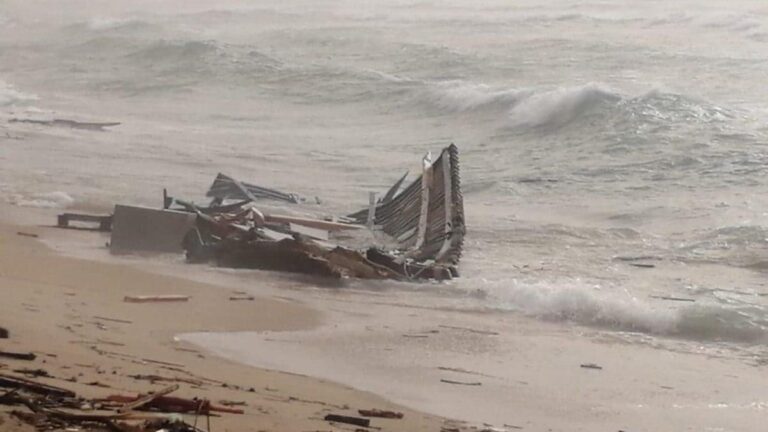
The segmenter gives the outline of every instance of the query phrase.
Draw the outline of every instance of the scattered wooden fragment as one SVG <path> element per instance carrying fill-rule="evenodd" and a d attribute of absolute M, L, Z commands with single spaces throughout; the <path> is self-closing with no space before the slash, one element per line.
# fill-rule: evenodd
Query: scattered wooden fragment
<path fill-rule="evenodd" d="M 185 302 L 189 300 L 191 296 L 181 295 L 144 295 L 140 296 L 125 296 L 124 299 L 125 302 L 135 303 L 158 302 Z"/>
<path fill-rule="evenodd" d="M 33 353 L 21 353 L 5 351 L 0 351 L 0 357 L 8 358 L 18 360 L 33 361 L 38 357 Z"/>
<path fill-rule="evenodd" d="M 428 338 L 429 336 L 430 335 L 414 334 L 403 334 L 402 337 L 411 338 Z"/>
<path fill-rule="evenodd" d="M 220 400 L 219 403 L 224 406 L 247 406 L 247 403 L 244 401 L 238 401 L 224 400 Z"/>
<path fill-rule="evenodd" d="M 645 263 L 629 263 L 630 266 L 641 268 L 653 268 L 657 267 L 653 264 Z"/>
<path fill-rule="evenodd" d="M 457 326 L 443 325 L 439 325 L 439 327 L 444 328 L 458 330 L 463 330 L 472 333 L 488 335 L 499 335 L 499 332 L 480 330 L 464 327 Z"/>
<path fill-rule="evenodd" d="M 438 366 L 437 369 L 439 370 L 452 372 L 472 375 L 488 377 L 492 377 L 491 375 L 487 375 L 482 373 L 469 370 L 461 368 L 446 367 L 442 366 Z"/>
<path fill-rule="evenodd" d="M 480 382 L 467 382 L 457 381 L 446 379 L 441 379 L 440 381 L 444 383 L 452 384 L 457 385 L 476 386 L 480 386 L 483 384 Z"/>
<path fill-rule="evenodd" d="M 15 388 L 22 388 L 30 392 L 47 396 L 70 397 L 74 397 L 76 396 L 75 392 L 69 390 L 40 383 L 16 376 L 4 374 L 0 374 L 0 387 L 17 389 Z"/>
<path fill-rule="evenodd" d="M 0 339 L 5 339 L 9 338 L 9 332 L 6 328 L 0 327 Z"/>
<path fill-rule="evenodd" d="M 38 234 L 25 232 L 20 231 L 16 233 L 18 234 L 17 235 L 26 237 L 37 238 L 39 237 Z"/>
<path fill-rule="evenodd" d="M 60 119 L 44 120 L 20 118 L 13 118 L 8 121 L 10 123 L 26 123 L 47 126 L 69 127 L 75 129 L 81 129 L 98 131 L 102 131 L 107 127 L 117 126 L 121 124 L 120 122 L 84 122 L 68 119 Z"/>
<path fill-rule="evenodd" d="M 132 375 L 126 375 L 129 377 L 138 380 L 146 380 L 152 382 L 181 382 L 197 386 L 201 386 L 204 384 L 203 381 L 190 378 L 174 377 L 165 377 L 157 375 L 151 374 L 136 374 Z"/>
<path fill-rule="evenodd" d="M 402 419 L 404 416 L 404 414 L 400 412 L 396 412 L 392 411 L 375 409 L 365 410 L 367 409 L 362 409 L 357 411 L 361 416 L 368 417 L 390 418 L 393 419 Z"/>
<path fill-rule="evenodd" d="M 159 391 L 142 396 L 138 397 L 138 398 L 131 402 L 127 403 L 117 410 L 119 412 L 126 412 L 134 410 L 146 405 L 163 396 L 171 393 L 179 389 L 179 384 L 174 384 Z"/>
<path fill-rule="evenodd" d="M 601 370 L 604 368 L 594 363 L 587 363 L 585 364 L 581 364 L 580 367 L 583 368 L 592 369 Z"/>
<path fill-rule="evenodd" d="M 253 296 L 233 296 L 229 297 L 230 302 L 231 301 L 251 301 L 255 300 L 255 297 Z"/>
<path fill-rule="evenodd" d="M 695 302 L 696 300 L 694 299 L 669 296 L 665 296 L 651 295 L 650 297 L 652 298 L 670 301 L 689 302 Z"/>
<path fill-rule="evenodd" d="M 39 369 L 20 368 L 22 369 L 14 369 L 13 372 L 19 373 L 27 376 L 36 377 L 52 377 L 46 370 L 38 368 Z"/>
<path fill-rule="evenodd" d="M 95 319 L 106 321 L 121 323 L 126 324 L 132 324 L 133 322 L 129 320 L 127 320 L 112 318 L 100 316 L 94 316 L 94 320 Z"/>
<path fill-rule="evenodd" d="M 348 416 L 332 414 L 329 414 L 324 417 L 325 421 L 350 424 L 363 427 L 370 427 L 370 419 Z"/>
<path fill-rule="evenodd" d="M 363 226 L 344 223 L 327 221 L 316 219 L 303 218 L 281 215 L 265 215 L 266 222 L 292 224 L 300 225 L 317 229 L 330 231 L 351 230 L 358 230 L 363 228 Z"/>
<path fill-rule="evenodd" d="M 201 399 L 186 399 L 177 397 L 165 396 L 159 396 L 141 405 L 142 408 L 153 408 L 164 412 L 185 413 L 195 413 L 201 415 L 207 415 L 216 412 L 235 414 L 244 414 L 243 409 L 236 409 L 212 405 L 209 400 Z M 133 403 L 143 399 L 151 395 L 140 395 L 136 397 L 120 395 L 110 395 L 104 401 L 128 404 Z"/>
<path fill-rule="evenodd" d="M 185 367 L 185 365 L 177 363 L 170 362 L 164 361 L 156 360 L 145 358 L 141 358 L 141 361 L 162 365 L 180 367 Z"/>

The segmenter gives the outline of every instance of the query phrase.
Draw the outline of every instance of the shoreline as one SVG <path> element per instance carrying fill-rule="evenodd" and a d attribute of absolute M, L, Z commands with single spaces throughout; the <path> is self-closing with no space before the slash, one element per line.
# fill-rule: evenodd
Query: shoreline
<path fill-rule="evenodd" d="M 403 420 L 374 419 L 372 423 L 384 430 L 420 429 L 439 430 L 442 419 L 398 406 L 376 395 L 308 376 L 257 368 L 216 356 L 176 339 L 177 334 L 195 332 L 272 331 L 287 332 L 315 328 L 323 322 L 323 314 L 303 304 L 267 296 L 255 296 L 255 301 L 230 301 L 233 290 L 224 286 L 202 283 L 141 270 L 129 265 L 92 261 L 64 256 L 52 250 L 36 238 L 18 235 L 17 231 L 34 232 L 43 237 L 55 228 L 16 224 L 0 219 L 0 293 L 3 299 L 1 326 L 9 330 L 11 338 L 0 340 L 2 350 L 38 352 L 36 361 L 0 360 L 0 371 L 6 373 L 13 369 L 28 367 L 44 369 L 55 378 L 38 378 L 43 382 L 68 388 L 84 396 L 99 397 L 117 393 L 130 394 L 158 389 L 169 383 L 137 380 L 128 375 L 152 374 L 171 379 L 192 377 L 206 384 L 195 386 L 181 381 L 178 396 L 207 398 L 215 403 L 221 400 L 245 401 L 245 415 L 227 415 L 214 420 L 214 428 L 220 430 L 317 430 L 330 428 L 320 414 L 333 413 L 357 416 L 356 409 L 386 409 L 405 412 Z M 188 302 L 135 304 L 123 302 L 124 295 L 177 294 L 192 296 Z M 33 430 L 7 415 L 8 407 L 0 407 L 2 430 Z"/>

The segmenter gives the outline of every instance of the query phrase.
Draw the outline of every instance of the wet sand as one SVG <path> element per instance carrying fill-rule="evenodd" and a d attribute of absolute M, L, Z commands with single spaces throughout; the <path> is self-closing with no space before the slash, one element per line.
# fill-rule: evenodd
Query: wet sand
<path fill-rule="evenodd" d="M 25 227 L 0 223 L 0 326 L 9 329 L 10 338 L 0 340 L 0 349 L 14 351 L 33 351 L 39 356 L 34 362 L 0 359 L 0 371 L 5 373 L 18 368 L 43 368 L 55 378 L 39 378 L 44 382 L 71 389 L 86 397 L 104 397 L 110 394 L 130 394 L 160 389 L 169 383 L 153 383 L 128 377 L 137 373 L 204 381 L 199 387 L 182 381 L 178 396 L 207 398 L 215 403 L 221 400 L 245 401 L 245 415 L 227 415 L 213 419 L 213 428 L 220 431 L 335 430 L 321 418 L 328 413 L 353 414 L 360 408 L 395 409 L 406 413 L 404 420 L 373 420 L 373 424 L 385 430 L 440 430 L 439 418 L 394 405 L 375 395 L 307 376 L 255 368 L 213 356 L 198 348 L 174 340 L 175 334 L 205 331 L 292 331 L 313 328 L 325 322 L 323 314 L 298 302 L 258 296 L 254 301 L 230 301 L 232 289 L 147 272 L 125 265 L 90 261 L 57 255 L 35 238 L 17 235 L 18 231 L 37 233 L 42 237 L 55 234 L 53 228 Z M 133 304 L 122 301 L 125 295 L 180 294 L 192 297 L 187 303 Z M 0 407 L 0 430 L 32 430 L 7 414 L 9 407 Z"/>

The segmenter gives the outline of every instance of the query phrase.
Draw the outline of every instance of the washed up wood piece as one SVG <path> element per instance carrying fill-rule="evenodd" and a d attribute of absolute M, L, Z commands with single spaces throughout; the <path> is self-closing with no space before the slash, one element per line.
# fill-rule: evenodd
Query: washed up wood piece
<path fill-rule="evenodd" d="M 441 379 L 440 381 L 444 383 L 452 384 L 456 385 L 475 386 L 480 386 L 483 384 L 480 382 L 467 382 L 457 381 L 446 379 Z"/>
<path fill-rule="evenodd" d="M 9 338 L 9 332 L 6 328 L 0 327 L 0 339 L 5 339 Z"/>
<path fill-rule="evenodd" d="M 455 326 L 445 325 L 441 325 L 438 327 L 450 329 L 467 331 L 467 332 L 486 335 L 499 335 L 499 332 L 480 330 L 465 327 Z"/>
<path fill-rule="evenodd" d="M 370 419 L 348 416 L 332 414 L 329 414 L 324 417 L 325 421 L 350 424 L 363 427 L 370 427 Z"/>
<path fill-rule="evenodd" d="M 124 302 L 137 303 L 162 302 L 185 302 L 189 300 L 191 296 L 181 295 L 143 295 L 139 296 L 124 296 Z"/>
<path fill-rule="evenodd" d="M 159 398 L 163 396 L 171 393 L 179 389 L 179 384 L 174 384 L 159 391 L 142 396 L 131 402 L 127 403 L 117 410 L 120 412 L 126 412 L 134 410 L 146 405 Z"/>
<path fill-rule="evenodd" d="M 0 351 L 0 357 L 13 359 L 16 360 L 34 361 L 37 357 L 34 353 L 22 353 L 6 351 Z"/>
<path fill-rule="evenodd" d="M 696 300 L 694 299 L 669 296 L 663 296 L 651 295 L 650 297 L 652 298 L 670 301 L 689 302 L 695 302 Z"/>
<path fill-rule="evenodd" d="M 20 231 L 16 233 L 18 234 L 17 235 L 26 237 L 37 238 L 39 237 L 38 234 L 25 232 Z"/>
<path fill-rule="evenodd" d="M 643 263 L 629 263 L 630 266 L 641 268 L 654 268 L 656 267 L 655 264 Z"/>
<path fill-rule="evenodd" d="M 166 396 L 160 396 L 142 405 L 141 408 L 154 409 L 164 412 L 185 413 L 194 413 L 202 415 L 206 415 L 214 412 L 236 414 L 244 414 L 243 409 L 236 409 L 213 405 L 208 400 L 202 399 L 187 399 L 178 397 Z M 104 401 L 127 404 L 135 402 L 149 395 L 140 395 L 136 397 L 121 395 L 110 395 Z"/>
<path fill-rule="evenodd" d="M 181 382 L 197 386 L 201 386 L 204 384 L 203 381 L 190 378 L 174 377 L 165 377 L 157 375 L 151 374 L 136 374 L 132 375 L 126 375 L 129 377 L 138 380 L 146 380 L 152 382 Z"/>
<path fill-rule="evenodd" d="M 491 375 L 487 375 L 482 373 L 469 370 L 462 368 L 447 367 L 443 366 L 440 366 L 436 368 L 439 370 L 445 371 L 465 374 L 472 375 L 487 377 L 492 377 Z"/>
<path fill-rule="evenodd" d="M 594 363 L 587 363 L 585 364 L 581 364 L 580 367 L 582 368 L 591 369 L 600 370 L 604 369 L 600 366 Z"/>
<path fill-rule="evenodd" d="M 67 119 L 39 120 L 35 119 L 29 119 L 11 118 L 8 123 L 26 123 L 46 126 L 65 127 L 69 127 L 74 129 L 78 129 L 98 131 L 103 131 L 108 127 L 112 127 L 120 125 L 120 122 L 84 122 Z"/>
<path fill-rule="evenodd" d="M 16 376 L 5 374 L 0 374 L 0 387 L 17 389 L 19 388 L 24 389 L 30 392 L 46 396 L 69 397 L 74 397 L 76 396 L 75 392 L 58 387 L 52 386 Z"/>
<path fill-rule="evenodd" d="M 282 215 L 264 215 L 266 222 L 273 223 L 295 224 L 312 228 L 334 232 L 334 231 L 355 230 L 363 229 L 363 226 L 345 223 L 298 217 Z"/>
<path fill-rule="evenodd" d="M 404 416 L 404 414 L 400 412 L 396 412 L 392 411 L 375 409 L 365 410 L 367 409 L 362 409 L 357 411 L 361 416 L 368 417 L 390 418 L 393 419 L 402 419 Z"/>
<path fill-rule="evenodd" d="M 231 301 L 251 301 L 255 300 L 255 297 L 253 296 L 233 296 L 229 297 L 230 302 Z"/>
<path fill-rule="evenodd" d="M 14 369 L 13 372 L 21 374 L 32 377 L 52 377 L 46 370 L 38 368 L 36 369 L 22 368 L 20 369 Z"/>
<path fill-rule="evenodd" d="M 112 318 L 100 316 L 94 316 L 94 319 L 119 323 L 128 324 L 132 324 L 133 322 L 129 320 L 127 320 Z"/>
<path fill-rule="evenodd" d="M 57 223 L 57 227 L 61 228 L 87 230 L 107 232 L 111 231 L 113 218 L 112 215 L 96 215 L 72 213 L 64 213 L 58 215 Z M 98 223 L 98 227 L 89 227 L 73 226 L 69 223 L 74 222 Z"/>

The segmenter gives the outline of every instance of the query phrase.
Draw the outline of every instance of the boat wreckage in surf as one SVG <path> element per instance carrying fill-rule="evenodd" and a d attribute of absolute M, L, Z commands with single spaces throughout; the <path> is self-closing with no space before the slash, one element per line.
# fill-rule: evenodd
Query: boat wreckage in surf
<path fill-rule="evenodd" d="M 324 218 L 305 216 L 317 212 L 318 198 L 310 211 L 306 211 L 308 200 L 296 195 L 246 183 L 222 174 L 218 174 L 206 195 L 213 200 L 205 207 L 164 194 L 164 209 L 155 209 L 117 205 L 113 214 L 103 221 L 88 215 L 82 220 L 99 223 L 99 228 L 109 227 L 112 231 L 110 247 L 114 253 L 141 251 L 184 252 L 190 263 L 212 262 L 219 266 L 280 271 L 343 279 L 350 278 L 412 280 L 445 280 L 457 277 L 464 236 L 466 232 L 460 183 L 458 151 L 456 145 L 445 147 L 434 161 L 429 154 L 423 159 L 421 176 L 405 187 L 407 172 L 378 201 L 371 192 L 368 206 L 350 215 Z M 68 214 L 64 224 L 80 220 L 76 214 Z M 302 210 L 301 216 L 293 215 Z"/>

